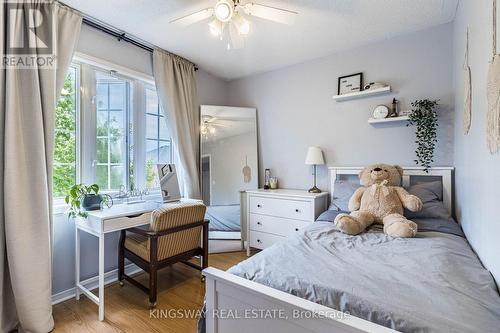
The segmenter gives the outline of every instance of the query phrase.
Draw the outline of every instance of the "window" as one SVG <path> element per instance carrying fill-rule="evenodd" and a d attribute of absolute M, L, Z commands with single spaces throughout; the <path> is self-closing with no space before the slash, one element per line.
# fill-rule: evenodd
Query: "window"
<path fill-rule="evenodd" d="M 146 106 L 145 112 L 146 122 L 146 180 L 145 185 L 149 188 L 159 188 L 156 165 L 158 163 L 171 163 L 172 157 L 171 141 L 165 118 L 161 113 L 159 102 L 156 91 L 151 88 L 145 88 Z"/>
<path fill-rule="evenodd" d="M 78 154 L 79 138 L 78 134 L 79 122 L 79 67 L 73 64 L 69 69 L 68 73 L 65 79 L 63 88 L 56 108 L 55 117 L 55 130 L 54 153 L 53 176 L 53 195 L 55 198 L 65 196 L 71 186 L 79 181 L 78 166 L 79 159 Z"/>
<path fill-rule="evenodd" d="M 172 163 L 172 145 L 166 119 L 161 111 L 157 94 L 151 79 L 133 74 L 128 75 L 127 70 L 122 68 L 120 73 L 110 69 L 109 62 L 101 67 L 97 59 L 92 59 L 89 64 L 86 60 L 71 65 L 57 106 L 56 115 L 55 145 L 53 174 L 54 198 L 60 198 L 67 195 L 72 185 L 80 182 L 87 184 L 97 183 L 104 192 L 115 193 L 122 189 L 158 189 L 159 185 L 157 177 L 156 163 Z"/>
<path fill-rule="evenodd" d="M 128 152 L 128 144 L 127 139 L 129 135 L 128 130 L 129 103 L 130 89 L 129 83 L 125 80 L 102 73 L 96 72 L 96 141 L 95 182 L 99 185 L 101 189 L 108 191 L 117 190 L 122 186 L 129 188 L 129 168 L 127 168 Z"/>

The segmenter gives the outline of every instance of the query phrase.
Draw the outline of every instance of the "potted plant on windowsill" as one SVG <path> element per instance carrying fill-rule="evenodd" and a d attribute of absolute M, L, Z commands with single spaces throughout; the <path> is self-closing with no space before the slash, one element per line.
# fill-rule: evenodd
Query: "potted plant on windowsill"
<path fill-rule="evenodd" d="M 88 186 L 83 184 L 76 184 L 71 187 L 69 194 L 65 198 L 66 203 L 70 205 L 68 212 L 70 218 L 81 217 L 86 218 L 88 215 L 87 211 L 102 209 L 105 205 L 109 207 L 113 204 L 112 198 L 107 194 L 103 195 L 99 194 L 99 187 L 96 183 Z"/>

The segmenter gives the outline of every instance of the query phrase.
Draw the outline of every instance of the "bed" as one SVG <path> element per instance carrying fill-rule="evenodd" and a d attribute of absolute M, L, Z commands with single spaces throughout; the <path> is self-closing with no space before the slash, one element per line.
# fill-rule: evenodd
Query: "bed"
<path fill-rule="evenodd" d="M 294 237 L 273 246 L 224 272 L 211 268 L 206 269 L 206 332 L 253 332 L 257 331 L 290 332 L 391 332 L 395 330 L 409 332 L 495 332 L 500 326 L 500 302 L 495 283 L 489 272 L 485 270 L 465 239 L 458 224 L 448 218 L 431 218 L 413 219 L 420 225 L 417 237 L 410 239 L 394 239 L 383 234 L 380 227 L 374 226 L 360 236 L 349 236 L 339 232 L 331 222 L 339 211 L 332 210 L 324 214 L 313 225 Z M 409 186 L 412 177 L 439 177 L 442 184 L 442 200 L 447 210 L 452 211 L 452 168 L 434 168 L 427 174 L 416 168 L 405 168 L 404 183 Z M 333 195 L 338 176 L 357 174 L 361 168 L 330 168 Z"/>
<path fill-rule="evenodd" d="M 238 203 L 233 205 L 207 206 L 206 217 L 210 222 L 209 227 L 209 231 L 240 232 L 240 206 Z"/>

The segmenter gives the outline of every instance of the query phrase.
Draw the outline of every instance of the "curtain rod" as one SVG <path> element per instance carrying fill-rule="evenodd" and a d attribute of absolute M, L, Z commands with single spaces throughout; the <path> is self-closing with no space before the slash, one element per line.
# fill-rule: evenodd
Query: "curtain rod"
<path fill-rule="evenodd" d="M 119 41 L 124 41 L 138 47 L 151 53 L 154 51 L 154 46 L 150 44 L 148 45 L 144 42 L 140 41 L 135 38 L 127 37 L 127 33 L 118 30 L 109 26 L 102 24 L 96 20 L 87 16 L 83 16 L 82 23 L 83 23 L 91 27 L 101 31 L 114 37 Z M 195 64 L 194 66 L 195 72 L 199 69 Z"/>

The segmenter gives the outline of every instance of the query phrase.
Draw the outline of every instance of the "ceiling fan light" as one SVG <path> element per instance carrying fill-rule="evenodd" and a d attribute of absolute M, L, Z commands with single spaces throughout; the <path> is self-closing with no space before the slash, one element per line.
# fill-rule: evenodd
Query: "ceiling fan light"
<path fill-rule="evenodd" d="M 249 34 L 250 30 L 250 22 L 237 13 L 233 16 L 232 23 L 233 21 L 240 35 L 245 35 Z"/>
<path fill-rule="evenodd" d="M 233 15 L 234 8 L 234 4 L 233 1 L 229 0 L 221 0 L 216 3 L 216 4 L 214 8 L 214 13 L 216 18 L 222 22 L 228 22 L 231 18 Z"/>
<path fill-rule="evenodd" d="M 217 19 L 215 19 L 209 23 L 209 28 L 212 35 L 217 36 L 221 36 L 223 32 L 223 23 Z"/>

